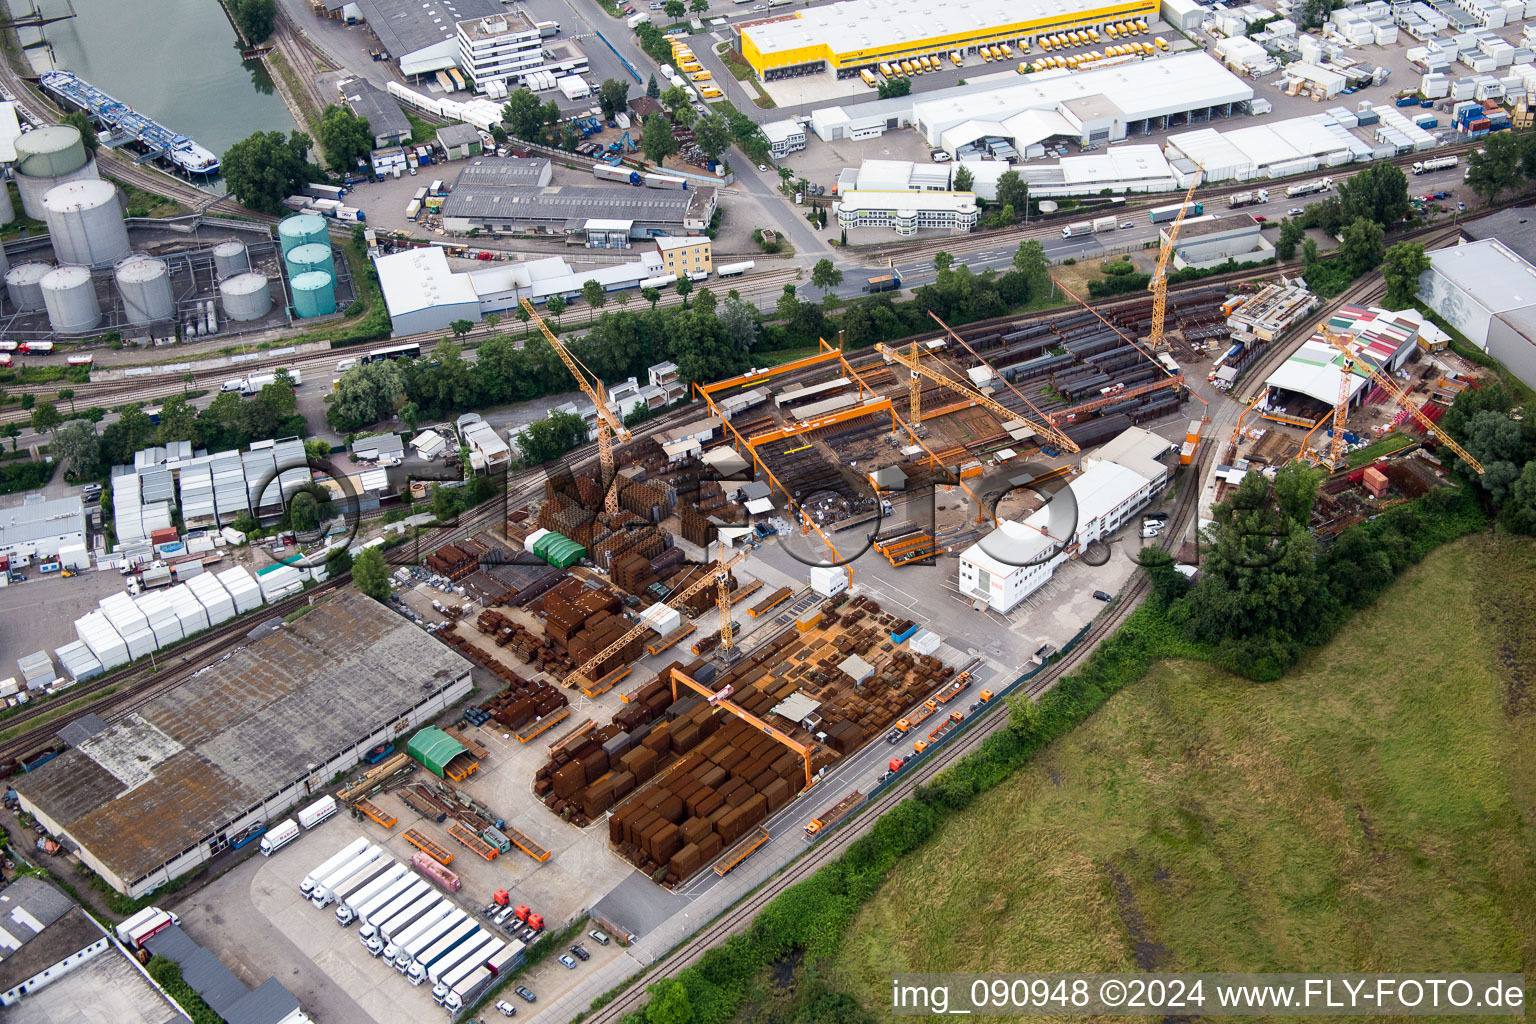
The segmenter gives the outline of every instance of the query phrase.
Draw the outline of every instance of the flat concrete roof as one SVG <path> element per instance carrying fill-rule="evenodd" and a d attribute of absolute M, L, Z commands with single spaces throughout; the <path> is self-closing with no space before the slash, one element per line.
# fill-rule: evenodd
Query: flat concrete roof
<path fill-rule="evenodd" d="M 1536 268 L 1498 238 L 1488 238 L 1430 251 L 1432 271 L 1462 290 L 1475 296 L 1484 307 L 1495 313 L 1527 306 L 1536 303 Z"/>
<path fill-rule="evenodd" d="M 109 1021 L 113 1024 L 188 1024 L 191 1019 L 160 993 L 127 956 L 113 947 L 74 968 L 5 1010 L 7 1024 L 80 1024 L 91 1021 Z"/>
<path fill-rule="evenodd" d="M 1463 223 L 1461 233 L 1470 239 L 1479 241 L 1495 237 L 1528 262 L 1536 264 L 1536 207 L 1519 207 L 1501 211 Z"/>
<path fill-rule="evenodd" d="M 456 24 L 460 21 L 503 14 L 506 10 L 499 0 L 355 0 L 363 12 L 366 23 L 391 55 L 398 59 L 414 52 L 457 37 Z"/>
<path fill-rule="evenodd" d="M 461 161 L 454 188 L 473 186 L 538 186 L 547 181 L 551 161 L 546 158 L 529 158 L 480 156 Z M 471 132 L 475 132 L 472 126 L 465 125 Z"/>
<path fill-rule="evenodd" d="M 152 700 L 15 784 L 18 791 L 126 881 L 139 879 L 200 842 L 378 728 L 463 676 L 472 667 L 466 659 L 370 598 L 351 590 L 337 593 L 304 616 L 251 643 Z"/>
<path fill-rule="evenodd" d="M 638 189 L 627 187 L 555 186 L 544 188 L 473 185 L 457 187 L 443 202 L 440 215 L 445 218 L 487 219 L 539 223 L 561 222 L 579 228 L 590 219 L 626 219 L 645 224 L 682 224 L 695 203 L 707 203 L 713 200 L 713 189 L 707 187 L 686 190 Z"/>

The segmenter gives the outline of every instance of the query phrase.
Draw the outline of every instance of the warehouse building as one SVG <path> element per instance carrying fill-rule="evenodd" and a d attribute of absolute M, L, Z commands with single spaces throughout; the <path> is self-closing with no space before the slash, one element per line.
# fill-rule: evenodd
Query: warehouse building
<path fill-rule="evenodd" d="M 364 79 L 359 78 L 340 83 L 340 93 L 354 115 L 367 120 L 374 140 L 372 148 L 382 148 L 408 142 L 413 134 L 412 126 L 394 97 L 370 84 Z"/>
<path fill-rule="evenodd" d="M 1006 139 L 1020 154 L 1050 140 L 1072 140 L 1084 145 L 1101 144 L 1248 112 L 1254 90 L 1202 51 L 1135 63 L 1075 72 L 1043 72 L 999 81 L 995 78 L 966 85 L 855 105 L 821 108 L 812 112 L 812 128 L 823 141 L 871 138 L 899 128 L 914 127 L 929 143 L 954 153 L 983 139 Z"/>
<path fill-rule="evenodd" d="M 951 191 L 951 165 L 891 160 L 864 160 L 858 168 L 844 168 L 837 178 L 836 192 L 841 195 L 857 191 L 912 191 L 945 192 Z M 992 161 L 990 163 L 1007 170 L 1006 162 Z M 993 188 L 995 198 L 995 178 Z"/>
<path fill-rule="evenodd" d="M 398 62 L 401 72 L 407 79 L 455 67 L 459 56 L 457 24 L 464 20 L 504 16 L 505 9 L 499 0 L 355 0 L 366 25 L 386 52 Z"/>
<path fill-rule="evenodd" d="M 1175 243 L 1173 261 L 1175 269 L 1204 269 L 1235 261 L 1241 264 L 1262 262 L 1275 257 L 1275 247 L 1262 235 L 1262 225 L 1250 215 L 1239 213 L 1234 216 L 1191 224 L 1186 221 Z M 1165 224 L 1159 231 L 1159 244 L 1167 244 L 1171 226 Z"/>
<path fill-rule="evenodd" d="M 631 187 L 569 186 L 543 188 L 472 185 L 460 185 L 444 199 L 441 211 L 443 226 L 448 233 L 462 235 L 476 229 L 487 234 L 515 234 L 563 237 L 582 234 L 588 221 L 630 220 L 632 239 L 657 235 L 702 234 L 709 226 L 716 207 L 717 190 L 708 186 L 683 190 L 647 189 L 642 192 Z"/>
<path fill-rule="evenodd" d="M 842 229 L 865 228 L 893 228 L 898 235 L 909 236 L 928 229 L 968 232 L 975 227 L 980 213 L 974 192 L 874 192 L 854 191 L 839 196 L 832 209 Z"/>
<path fill-rule="evenodd" d="M 117 891 L 135 897 L 196 869 L 227 848 L 229 839 L 251 825 L 268 822 L 322 790 L 337 773 L 349 770 L 374 746 L 428 721 L 472 690 L 470 662 L 377 602 L 349 589 L 316 604 L 309 613 L 253 641 L 110 724 L 90 715 L 59 732 L 70 749 L 15 784 L 23 808 Z"/>
<path fill-rule="evenodd" d="M 1466 336 L 1469 341 L 1500 362 L 1528 386 L 1536 387 L 1536 268 L 1498 238 L 1486 238 L 1430 252 L 1431 268 L 1420 277 L 1419 294 L 1426 305 Z"/>
<path fill-rule="evenodd" d="M 458 123 L 446 125 L 436 130 L 437 142 L 444 148 L 447 160 L 454 161 L 474 157 L 482 153 L 483 141 L 478 131 L 473 125 Z"/>
<path fill-rule="evenodd" d="M 1263 123 L 1222 131 L 1207 127 L 1170 135 L 1164 152 L 1177 175 L 1180 189 L 1189 187 L 1199 167 L 1204 167 L 1202 181 L 1241 180 L 1282 177 L 1375 158 L 1376 147 L 1355 135 L 1336 115 L 1323 114 Z"/>
<path fill-rule="evenodd" d="M 28 559 L 47 560 L 75 551 L 83 552 L 86 546 L 85 523 L 82 500 L 77 496 L 47 500 L 40 492 L 25 495 L 22 505 L 0 510 L 0 557 L 9 558 L 13 567 L 19 564 L 24 565 Z"/>
<path fill-rule="evenodd" d="M 1106 189 L 1116 194 L 1166 192 L 1177 188 L 1175 174 L 1158 145 L 1123 144 L 1098 152 L 1063 158 L 1053 165 L 1023 166 L 1016 169 L 1029 188 L 1029 195 L 1039 198 L 1049 198 L 1079 195 L 1098 195 Z M 995 180 L 990 197 L 981 186 L 982 177 L 978 174 L 976 192 L 984 198 L 995 198 Z M 978 165 L 966 164 L 984 168 L 990 165 L 984 161 Z"/>
<path fill-rule="evenodd" d="M 770 155 L 777 159 L 781 159 L 794 152 L 805 150 L 807 143 L 807 134 L 804 126 L 799 120 L 785 119 L 762 124 L 760 129 L 768 142 Z"/>
<path fill-rule="evenodd" d="M 737 26 L 740 53 L 764 81 L 832 70 L 839 78 L 856 76 L 861 69 L 873 69 L 879 62 L 921 56 L 941 56 L 953 50 L 970 51 L 976 47 L 1020 40 L 1034 40 L 1038 35 L 1097 27 L 1129 18 L 1157 18 L 1157 0 L 1131 0 L 1106 6 L 1096 0 L 953 0 L 939 12 L 917 0 L 845 0 L 823 6 L 803 8 L 789 16 L 744 22 Z"/>
<path fill-rule="evenodd" d="M 1359 364 L 1368 363 L 1389 374 L 1399 370 L 1418 347 L 1420 317 L 1413 311 L 1395 312 L 1375 307 L 1347 305 L 1340 308 L 1326 323 L 1331 332 L 1346 339 L 1358 362 L 1347 383 L 1350 406 L 1359 405 L 1369 392 L 1371 381 Z M 1309 421 L 1336 405 L 1345 362 L 1343 354 L 1319 330 L 1266 379 L 1268 394 L 1264 408 L 1296 414 Z"/>
<path fill-rule="evenodd" d="M 1000 519 L 998 528 L 960 554 L 958 569 L 958 591 L 978 605 L 1006 614 L 1049 581 L 1056 568 L 1078 554 L 1088 544 L 1114 532 L 1150 501 L 1161 485 L 1116 462 L 1083 459 L 1084 471 L 1067 485 L 1069 496 L 1059 496 L 1022 522 Z"/>
<path fill-rule="evenodd" d="M 552 161 L 542 157 L 531 158 L 480 156 L 469 159 L 462 165 L 454 182 L 453 189 L 473 186 L 484 187 L 544 187 L 549 185 L 552 179 Z M 475 132 L 472 126 L 460 126 Z M 446 128 L 439 131 L 439 137 Z"/>

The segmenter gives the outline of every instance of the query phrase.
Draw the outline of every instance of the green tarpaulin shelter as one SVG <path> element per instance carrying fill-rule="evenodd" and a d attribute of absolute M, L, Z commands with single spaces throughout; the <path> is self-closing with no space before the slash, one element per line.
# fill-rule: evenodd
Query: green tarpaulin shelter
<path fill-rule="evenodd" d="M 419 731 L 407 743 L 407 753 L 434 774 L 443 778 L 445 768 L 454 758 L 465 751 L 464 745 L 436 727 L 429 727 Z"/>

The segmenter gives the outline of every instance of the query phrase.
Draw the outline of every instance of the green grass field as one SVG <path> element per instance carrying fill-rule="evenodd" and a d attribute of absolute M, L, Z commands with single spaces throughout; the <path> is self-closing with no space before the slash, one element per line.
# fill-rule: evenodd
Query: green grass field
<path fill-rule="evenodd" d="M 903 971 L 1522 971 L 1536 961 L 1536 541 L 1481 535 L 1436 552 L 1292 673 L 1275 684 L 1251 684 L 1195 663 L 1160 664 L 1017 777 L 978 800 L 905 863 L 861 914 L 824 977 L 884 1020 L 890 974 Z"/>

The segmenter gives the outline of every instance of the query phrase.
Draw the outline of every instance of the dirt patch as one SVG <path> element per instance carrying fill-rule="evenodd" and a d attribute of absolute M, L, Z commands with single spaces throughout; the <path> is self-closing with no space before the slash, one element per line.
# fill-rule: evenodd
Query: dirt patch
<path fill-rule="evenodd" d="M 1112 862 L 1104 866 L 1113 886 L 1117 912 L 1126 930 L 1131 943 L 1132 953 L 1138 969 L 1145 971 L 1156 971 L 1166 962 L 1168 951 L 1164 945 L 1149 938 L 1146 922 L 1137 906 L 1134 894 L 1126 877 Z"/>
<path fill-rule="evenodd" d="M 780 989 L 790 989 L 796 985 L 798 972 L 802 965 L 804 956 L 803 951 L 797 950 L 789 956 L 776 962 L 771 969 L 770 980 L 774 987 Z"/>

